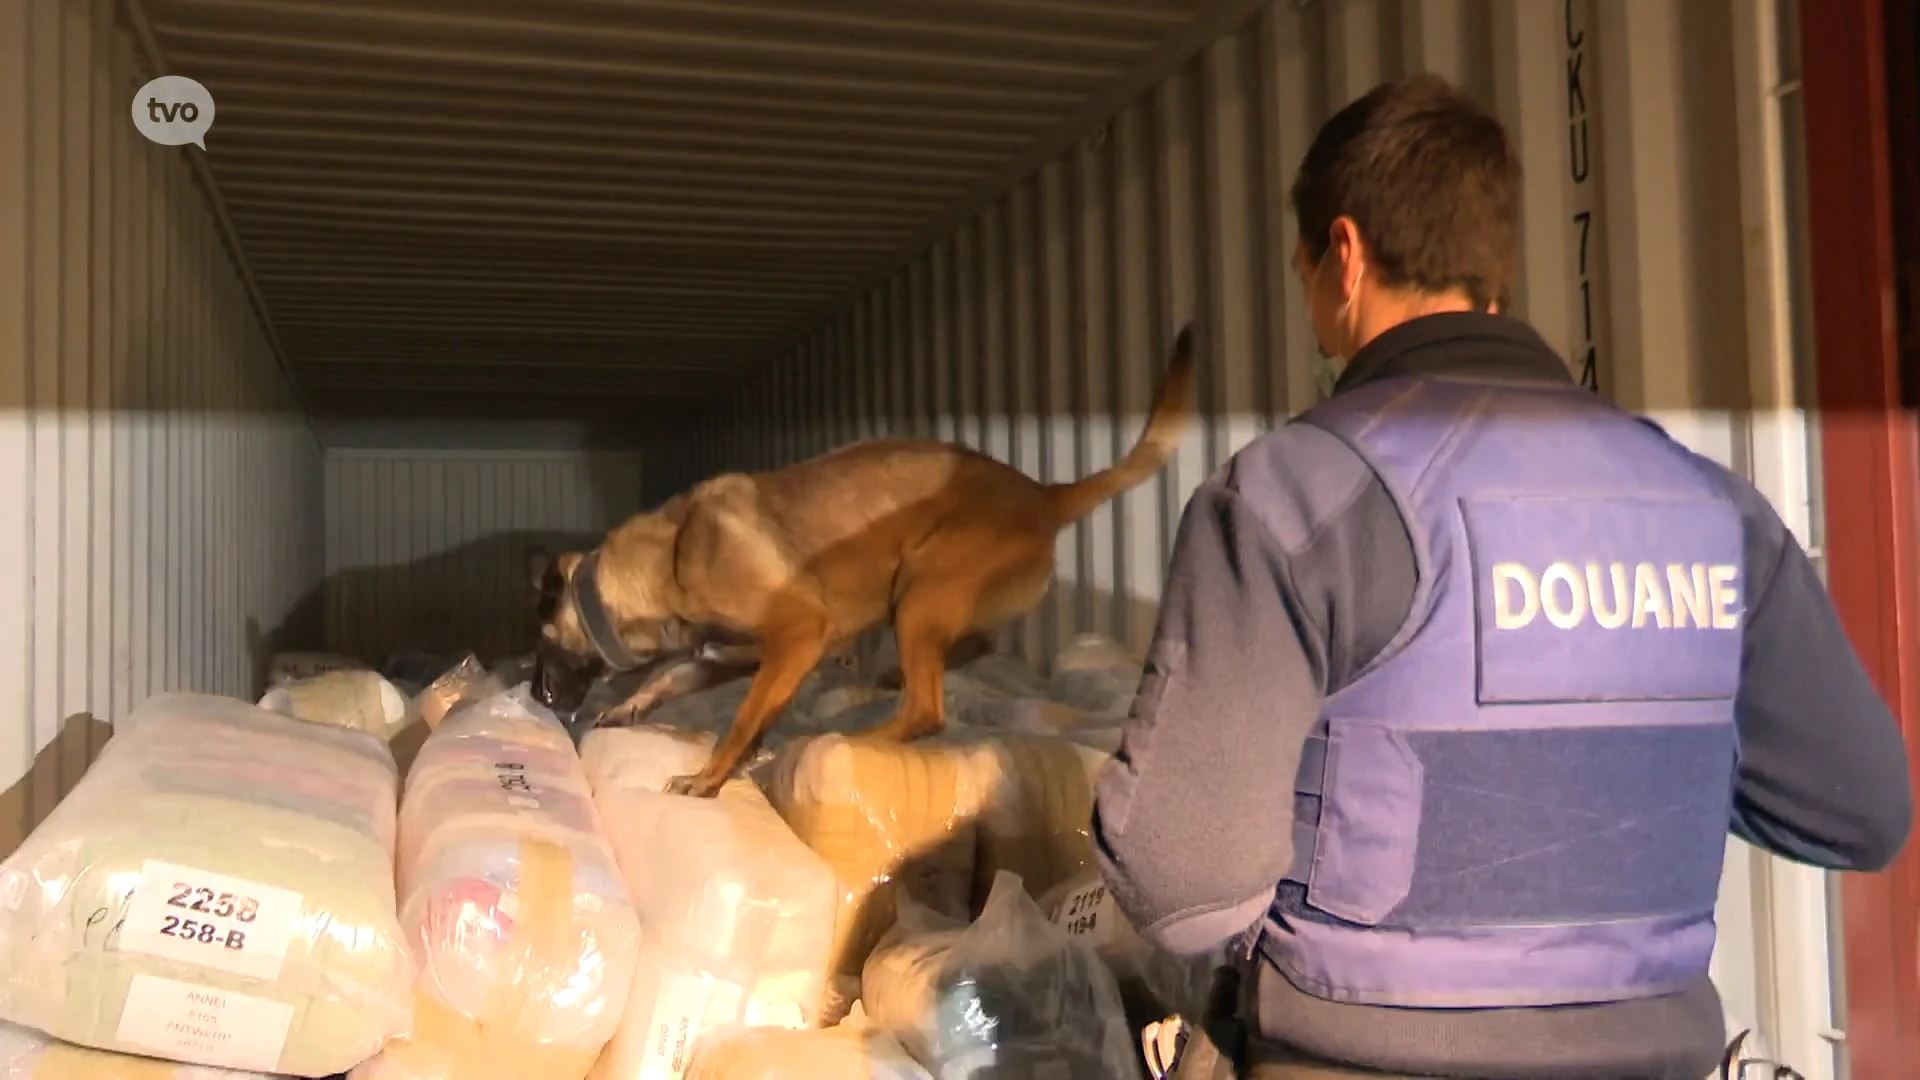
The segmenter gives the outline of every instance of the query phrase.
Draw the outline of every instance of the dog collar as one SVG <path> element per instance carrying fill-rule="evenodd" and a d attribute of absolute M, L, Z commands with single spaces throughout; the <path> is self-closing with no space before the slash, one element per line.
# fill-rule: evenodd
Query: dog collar
<path fill-rule="evenodd" d="M 640 658 L 621 640 L 603 600 L 597 582 L 598 550 L 586 554 L 577 565 L 569 581 L 569 589 L 577 615 L 590 642 L 603 660 L 616 671 L 630 671 L 640 666 Z"/>

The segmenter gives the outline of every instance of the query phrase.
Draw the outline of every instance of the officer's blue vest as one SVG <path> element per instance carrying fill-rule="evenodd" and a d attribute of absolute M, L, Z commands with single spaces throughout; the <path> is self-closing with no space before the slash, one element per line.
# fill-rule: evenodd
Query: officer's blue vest
<path fill-rule="evenodd" d="M 1343 393 L 1300 418 L 1340 436 L 1376 470 L 1409 526 L 1419 579 L 1409 619 L 1378 660 L 1328 699 L 1296 782 L 1295 860 L 1258 947 L 1303 991 L 1335 1001 L 1431 1008 L 1525 1006 L 1603 1002 L 1670 992 L 1706 975 L 1715 935 L 1713 918 L 1738 757 L 1733 705 L 1740 674 L 1745 582 L 1741 517 L 1710 472 L 1662 431 L 1573 386 L 1394 378 Z"/>

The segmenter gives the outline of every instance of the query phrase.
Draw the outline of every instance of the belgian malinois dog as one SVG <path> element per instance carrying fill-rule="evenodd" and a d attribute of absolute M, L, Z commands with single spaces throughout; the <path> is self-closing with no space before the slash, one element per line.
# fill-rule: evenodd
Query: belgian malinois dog
<path fill-rule="evenodd" d="M 829 652 L 890 620 L 898 647 L 902 693 L 893 718 L 864 734 L 902 742 L 942 731 L 944 675 L 951 652 L 978 649 L 983 638 L 1035 609 L 1052 583 L 1056 534 L 1116 495 L 1152 477 L 1174 454 L 1194 411 L 1192 324 L 1178 332 L 1142 436 L 1118 464 L 1073 482 L 1047 485 L 972 449 L 932 440 L 884 439 L 855 443 L 794 465 L 760 474 L 721 474 L 618 526 L 590 554 L 529 552 L 529 571 L 539 595 L 541 630 L 532 689 L 541 703 L 565 714 L 577 710 L 596 676 L 698 652 L 755 671 L 747 695 L 705 769 L 675 781 L 671 791 L 711 797 L 753 750 L 808 674 Z"/>

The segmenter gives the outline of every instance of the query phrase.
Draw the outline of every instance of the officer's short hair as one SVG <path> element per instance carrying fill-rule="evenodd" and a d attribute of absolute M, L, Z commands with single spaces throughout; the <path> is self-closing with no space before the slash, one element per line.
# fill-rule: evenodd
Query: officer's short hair
<path fill-rule="evenodd" d="M 1482 310 L 1496 301 L 1506 309 L 1516 269 L 1521 168 L 1504 128 L 1494 116 L 1437 75 L 1421 74 L 1385 83 L 1339 111 L 1320 130 L 1299 169 L 1289 194 L 1302 242 L 1315 261 L 1327 251 L 1332 223 L 1342 215 L 1352 218 L 1370 250 L 1370 264 L 1386 284 L 1437 293 L 1462 288 Z"/>

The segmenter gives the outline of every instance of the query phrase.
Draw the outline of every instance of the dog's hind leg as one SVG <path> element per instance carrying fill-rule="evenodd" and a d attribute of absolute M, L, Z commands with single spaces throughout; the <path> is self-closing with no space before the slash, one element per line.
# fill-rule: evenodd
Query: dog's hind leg
<path fill-rule="evenodd" d="M 701 772 L 691 777 L 676 778 L 667 789 L 669 793 L 713 797 L 758 744 L 765 730 L 789 703 L 808 673 L 820 662 L 828 643 L 828 626 L 824 617 L 815 615 L 785 623 L 780 630 L 762 639 L 758 670 L 726 734 Z"/>
<path fill-rule="evenodd" d="M 901 693 L 894 717 L 865 733 L 872 738 L 902 742 L 937 734 L 944 728 L 944 677 L 951 655 L 969 648 L 977 593 L 972 581 L 933 580 L 910 585 L 897 604 L 894 623 L 900 658 Z"/>

